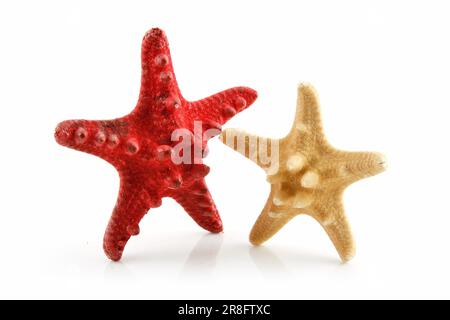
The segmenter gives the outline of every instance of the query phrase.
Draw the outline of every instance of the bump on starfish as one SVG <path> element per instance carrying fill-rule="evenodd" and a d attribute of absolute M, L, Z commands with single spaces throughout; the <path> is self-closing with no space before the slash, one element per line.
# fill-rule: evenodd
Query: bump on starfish
<path fill-rule="evenodd" d="M 271 185 L 271 191 L 268 199 L 250 234 L 250 242 L 255 245 L 260 245 L 270 238 L 294 217 L 300 214 L 309 214 L 323 226 L 344 263 L 354 257 L 355 247 L 350 227 L 344 212 L 342 197 L 345 188 L 358 180 L 375 175 L 385 170 L 386 166 L 386 159 L 380 153 L 368 152 L 349 152 L 337 150 L 328 143 L 323 132 L 318 99 L 316 92 L 311 85 L 301 84 L 298 88 L 297 110 L 292 128 L 289 134 L 281 139 L 272 139 L 255 136 L 236 129 L 226 129 L 221 133 L 220 140 L 227 145 L 247 157 L 266 170 L 268 181 Z M 257 157 L 251 157 L 248 151 L 249 147 L 248 141 L 265 141 L 270 147 L 267 153 L 272 155 L 271 160 L 275 166 L 262 161 L 261 154 Z"/>
<path fill-rule="evenodd" d="M 141 86 L 137 105 L 131 113 L 123 117 L 111 120 L 94 121 L 88 120 L 70 120 L 61 122 L 55 129 L 55 139 L 61 145 L 98 156 L 112 164 L 118 171 L 120 178 L 120 188 L 118 198 L 105 234 L 103 245 L 106 255 L 115 262 L 121 258 L 125 245 L 131 236 L 139 234 L 139 223 L 148 210 L 160 206 L 162 197 L 172 197 L 182 206 L 198 225 L 211 232 L 222 232 L 222 222 L 204 179 L 210 168 L 203 164 L 202 157 L 206 156 L 207 141 L 219 132 L 202 136 L 192 142 L 192 149 L 197 146 L 201 150 L 200 154 L 194 152 L 190 163 L 175 164 L 171 159 L 178 141 L 172 141 L 171 134 L 177 129 L 186 129 L 192 133 L 196 122 L 201 123 L 203 131 L 210 129 L 218 129 L 231 118 L 251 105 L 258 96 L 254 90 L 244 87 L 232 88 L 195 102 L 186 101 L 181 94 L 174 73 L 167 38 L 162 30 L 155 28 L 147 32 L 142 40 L 141 61 L 142 65 Z"/>

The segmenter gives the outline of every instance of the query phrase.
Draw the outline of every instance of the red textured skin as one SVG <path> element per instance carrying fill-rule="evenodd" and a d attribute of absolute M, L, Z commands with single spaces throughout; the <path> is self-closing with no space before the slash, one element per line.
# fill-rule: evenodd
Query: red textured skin
<path fill-rule="evenodd" d="M 121 258 L 124 248 L 131 235 L 137 235 L 139 231 L 139 222 L 149 209 L 160 206 L 162 197 L 173 197 L 199 225 L 208 231 L 216 233 L 222 231 L 222 222 L 204 180 L 210 168 L 203 164 L 201 158 L 196 157 L 196 164 L 174 164 L 170 157 L 171 148 L 179 142 L 171 140 L 171 133 L 178 128 L 194 129 L 194 121 L 203 121 L 203 129 L 218 128 L 237 113 L 243 110 L 253 103 L 257 96 L 254 90 L 243 87 L 232 88 L 196 102 L 189 102 L 182 97 L 175 78 L 167 40 L 163 31 L 155 28 L 147 32 L 142 42 L 142 71 L 140 95 L 136 107 L 130 114 L 117 119 L 100 121 L 80 120 L 71 120 L 60 122 L 55 131 L 55 139 L 61 145 L 98 156 L 112 164 L 119 171 L 120 181 L 119 195 L 104 237 L 104 251 L 109 258 L 116 261 Z M 205 150 L 208 138 L 201 138 L 201 150 Z"/>

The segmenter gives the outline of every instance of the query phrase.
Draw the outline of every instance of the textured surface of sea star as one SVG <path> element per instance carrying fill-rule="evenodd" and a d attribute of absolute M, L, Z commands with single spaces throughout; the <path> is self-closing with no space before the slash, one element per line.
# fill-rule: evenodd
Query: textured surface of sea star
<path fill-rule="evenodd" d="M 308 214 L 317 220 L 329 235 L 341 258 L 345 262 L 353 257 L 355 250 L 354 242 L 349 224 L 344 213 L 342 198 L 344 189 L 355 181 L 380 173 L 385 170 L 385 159 L 381 154 L 368 152 L 346 152 L 335 149 L 327 142 L 322 129 L 318 98 L 313 87 L 301 84 L 298 89 L 297 109 L 294 124 L 289 134 L 281 139 L 272 139 L 255 136 L 235 129 L 225 129 L 220 136 L 221 141 L 253 161 L 266 170 L 268 181 L 271 185 L 271 191 L 267 202 L 253 228 L 250 235 L 250 241 L 255 245 L 261 244 L 270 238 L 295 216 L 299 214 Z"/>
<path fill-rule="evenodd" d="M 243 87 L 232 88 L 195 102 L 186 101 L 181 94 L 175 78 L 167 39 L 163 31 L 155 28 L 147 32 L 143 39 L 141 55 L 142 65 L 141 87 L 137 105 L 131 113 L 123 117 L 111 120 L 98 121 L 84 120 L 70 120 L 59 123 L 55 131 L 55 138 L 59 144 L 100 157 L 112 164 L 119 171 L 120 181 L 120 188 L 117 201 L 105 233 L 103 246 L 106 254 L 111 260 L 119 260 L 130 236 L 139 234 L 139 222 L 149 209 L 161 206 L 161 197 L 171 197 L 177 201 L 195 221 L 199 225 L 208 231 L 216 233 L 222 231 L 222 222 L 204 180 L 210 169 L 202 163 L 202 157 L 206 155 L 206 144 L 209 138 L 218 133 L 221 125 L 254 102 L 257 96 L 254 90 Z M 180 142 L 184 143 L 189 142 L 192 149 L 191 162 L 176 164 L 172 159 L 177 146 Z M 209 135 L 201 134 L 183 141 L 172 141 L 172 133 L 179 128 L 192 133 L 198 123 L 202 133 L 209 130 Z M 180 155 L 187 150 L 183 148 Z"/>

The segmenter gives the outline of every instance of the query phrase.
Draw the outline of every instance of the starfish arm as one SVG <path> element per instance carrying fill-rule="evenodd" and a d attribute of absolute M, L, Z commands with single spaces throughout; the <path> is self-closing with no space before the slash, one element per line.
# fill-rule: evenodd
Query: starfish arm
<path fill-rule="evenodd" d="M 322 171 L 332 173 L 324 182 L 324 187 L 331 187 L 333 188 L 340 187 L 344 188 L 349 185 L 357 181 L 377 174 L 383 172 L 386 168 L 386 158 L 381 153 L 373 152 L 349 152 L 336 150 L 332 149 L 323 159 L 320 165 Z"/>
<path fill-rule="evenodd" d="M 268 171 L 275 171 L 278 169 L 279 147 L 279 140 L 256 136 L 237 129 L 225 129 L 220 136 L 220 140 L 226 145 L 254 162 L 262 168 Z"/>
<path fill-rule="evenodd" d="M 222 223 L 217 209 L 205 183 L 204 178 L 196 181 L 187 188 L 182 188 L 169 195 L 178 202 L 199 226 L 213 233 L 220 233 L 223 229 Z"/>
<path fill-rule="evenodd" d="M 257 93 L 252 89 L 245 87 L 236 87 L 218 93 L 204 99 L 189 103 L 184 109 L 184 111 L 192 123 L 187 125 L 193 129 L 194 121 L 201 121 L 203 125 L 203 130 L 214 129 L 220 130 L 222 125 L 224 124 L 236 114 L 248 108 L 257 98 Z M 215 134 L 213 133 L 209 138 Z M 218 131 L 215 135 L 219 133 Z"/>
<path fill-rule="evenodd" d="M 114 208 L 105 233 L 103 243 L 104 252 L 111 260 L 116 261 L 120 260 L 125 246 L 130 237 L 139 233 L 139 222 L 151 207 L 156 207 L 160 204 L 159 200 L 150 198 L 148 193 L 143 188 L 133 187 L 133 185 L 126 182 L 121 181 L 118 199 Z"/>
<path fill-rule="evenodd" d="M 306 152 L 311 148 L 318 147 L 327 147 L 328 145 L 323 131 L 320 110 L 320 106 L 319 99 L 314 87 L 308 84 L 300 84 L 298 88 L 297 106 L 295 118 L 292 128 L 287 138 L 287 139 L 292 141 L 294 145 Z"/>
<path fill-rule="evenodd" d="M 169 44 L 165 33 L 161 29 L 153 28 L 146 33 L 142 41 L 141 54 L 141 63 L 142 67 L 141 80 L 141 85 L 138 105 L 137 109 L 148 107 L 149 102 L 166 99 L 166 95 L 174 95 L 173 99 L 182 99 L 176 80 L 170 53 Z"/>
<path fill-rule="evenodd" d="M 271 192 L 265 206 L 262 211 L 254 225 L 252 229 L 249 237 L 250 241 L 253 245 L 260 245 L 269 239 L 274 235 L 292 219 L 296 214 L 293 209 L 286 209 L 284 210 L 276 207 L 273 201 L 275 193 L 273 186 L 272 187 Z"/>
<path fill-rule="evenodd" d="M 129 128 L 128 117 L 109 120 L 69 120 L 61 122 L 57 127 L 55 133 L 55 139 L 62 145 L 80 151 L 95 155 L 115 165 L 117 164 L 117 156 L 129 152 L 129 148 L 132 147 L 133 141 L 127 139 Z"/>
<path fill-rule="evenodd" d="M 338 189 L 336 190 L 328 190 L 319 194 L 314 202 L 308 210 L 308 213 L 319 222 L 326 232 L 334 245 L 342 261 L 346 262 L 353 258 L 355 251 L 355 246 L 350 225 L 346 217 L 342 201 L 342 195 L 343 189 Z"/>

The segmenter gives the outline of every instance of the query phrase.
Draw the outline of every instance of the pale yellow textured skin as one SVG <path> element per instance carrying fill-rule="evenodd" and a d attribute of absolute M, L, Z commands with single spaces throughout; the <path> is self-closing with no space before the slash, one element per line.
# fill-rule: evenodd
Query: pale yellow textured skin
<path fill-rule="evenodd" d="M 276 233 L 295 216 L 301 214 L 308 214 L 319 222 L 328 234 L 343 262 L 349 261 L 355 255 L 355 246 L 350 226 L 345 215 L 342 200 L 342 196 L 346 187 L 363 178 L 375 175 L 385 170 L 386 166 L 385 158 L 380 153 L 364 152 L 349 152 L 337 150 L 328 143 L 324 135 L 321 122 L 318 97 L 313 87 L 302 83 L 298 89 L 297 109 L 294 124 L 289 134 L 281 139 L 273 139 L 257 137 L 236 129 L 225 129 L 220 137 L 221 141 L 253 161 L 267 171 L 267 181 L 271 184 L 271 191 L 267 202 L 255 224 L 250 234 L 250 240 L 253 245 L 260 245 Z M 269 156 L 275 151 L 274 147 L 278 146 L 278 163 L 269 163 L 260 156 L 259 142 L 267 143 Z M 239 148 L 238 144 L 239 139 L 244 142 L 245 148 Z"/>

